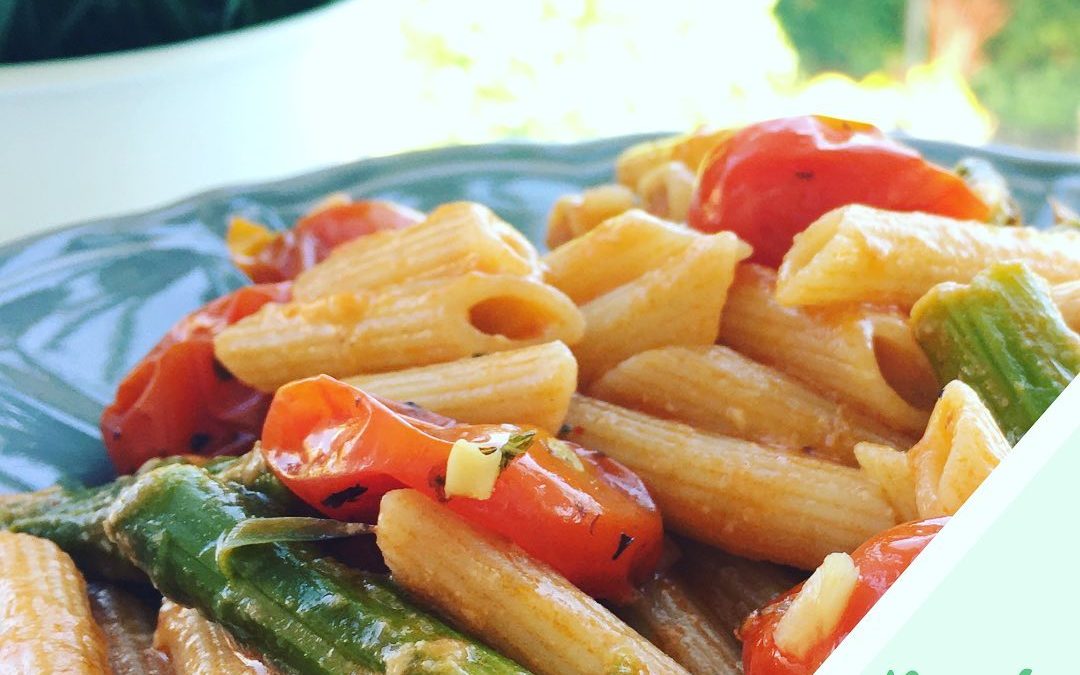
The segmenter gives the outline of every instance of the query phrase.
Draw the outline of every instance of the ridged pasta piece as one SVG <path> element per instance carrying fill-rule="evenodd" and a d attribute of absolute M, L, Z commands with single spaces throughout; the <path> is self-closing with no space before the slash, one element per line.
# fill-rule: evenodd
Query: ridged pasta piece
<path fill-rule="evenodd" d="M 740 675 L 742 671 L 741 647 L 730 630 L 722 630 L 699 602 L 677 572 L 669 570 L 659 573 L 642 588 L 641 597 L 623 611 L 633 626 L 693 675 Z"/>
<path fill-rule="evenodd" d="M 1080 279 L 1080 232 L 1050 232 L 1028 227 L 995 226 L 918 213 L 899 213 L 853 204 L 828 212 L 796 237 L 779 270 L 777 298 L 787 306 L 849 302 L 889 303 L 909 307 L 935 285 L 944 281 L 967 282 L 992 263 L 1019 259 L 1052 284 Z"/>
<path fill-rule="evenodd" d="M 706 236 L 651 215 L 638 209 L 634 209 L 619 216 L 609 219 L 585 235 L 555 249 L 544 257 L 545 280 L 565 293 L 578 304 L 586 303 L 658 267 L 675 255 L 681 254 L 694 242 Z"/>
<path fill-rule="evenodd" d="M 695 184 L 695 173 L 682 162 L 672 161 L 661 164 L 642 176 L 637 185 L 636 191 L 640 198 L 644 209 L 654 215 L 675 222 L 686 222 Z"/>
<path fill-rule="evenodd" d="M 291 380 L 321 374 L 343 377 L 413 367 L 559 340 L 572 344 L 582 337 L 585 320 L 570 299 L 556 289 L 531 278 L 471 273 L 459 277 L 400 285 L 377 291 L 338 294 L 307 303 L 269 304 L 223 331 L 215 340 L 215 355 L 233 374 L 253 386 L 268 392 Z"/>
<path fill-rule="evenodd" d="M 859 466 L 880 486 L 902 522 L 917 520 L 919 516 L 915 494 L 915 476 L 907 453 L 890 446 L 867 442 L 858 444 L 855 448 L 855 453 Z"/>
<path fill-rule="evenodd" d="M 540 274 L 538 253 L 524 236 L 484 206 L 468 202 L 444 204 L 436 209 L 421 223 L 399 230 L 378 232 L 341 245 L 325 260 L 300 274 L 293 287 L 293 297 L 298 301 L 308 301 L 335 294 L 377 289 L 418 280 L 451 277 L 471 272 L 525 276 Z"/>
<path fill-rule="evenodd" d="M 863 305 L 850 305 L 816 308 L 785 307 L 774 296 L 775 272 L 759 265 L 740 265 L 728 296 L 721 323 L 719 341 L 752 358 L 798 378 L 829 396 L 878 419 L 901 432 L 915 436 L 923 431 L 938 390 L 936 378 L 925 355 L 914 339 L 904 315 L 898 311 Z"/>
<path fill-rule="evenodd" d="M 766 444 L 795 449 L 851 465 L 855 464 L 853 449 L 862 440 L 908 447 L 913 441 L 875 419 L 827 399 L 795 379 L 721 345 L 700 347 L 666 347 L 636 354 L 607 372 L 590 387 L 588 395 L 657 416 L 688 423 L 700 429 Z"/>
<path fill-rule="evenodd" d="M 1062 313 L 1064 320 L 1073 331 L 1080 332 L 1080 280 L 1060 284 L 1052 288 L 1052 298 Z"/>
<path fill-rule="evenodd" d="M 674 161 L 682 163 L 695 173 L 706 156 L 717 146 L 729 139 L 738 130 L 734 129 L 724 129 L 716 130 L 703 127 L 690 133 L 639 143 L 629 148 L 619 155 L 615 162 L 615 171 L 618 182 L 629 187 L 636 187 L 643 176 L 663 164 Z"/>
<path fill-rule="evenodd" d="M 674 674 L 687 672 L 590 597 L 510 543 L 472 527 L 455 514 L 416 491 L 400 490 L 388 493 L 382 500 L 378 522 L 377 541 L 395 581 L 462 627 L 540 675 L 571 675 L 612 672 Z"/>
<path fill-rule="evenodd" d="M 626 358 L 642 351 L 667 345 L 706 345 L 715 342 L 726 297 L 737 264 L 749 254 L 749 248 L 732 233 L 723 232 L 698 238 L 683 252 L 670 258 L 660 266 L 582 305 L 586 328 L 584 336 L 573 348 L 579 364 L 580 381 L 585 385 Z"/>
<path fill-rule="evenodd" d="M 346 378 L 347 382 L 376 395 L 401 401 L 409 401 L 436 412 L 469 423 L 528 423 L 555 433 L 564 419 L 570 398 L 577 386 L 577 363 L 571 351 L 564 343 L 556 341 L 539 345 L 398 371 Z"/>
<path fill-rule="evenodd" d="M 856 469 L 796 453 L 788 453 L 739 439 L 702 432 L 684 424 L 661 419 L 582 396 L 574 396 L 567 417 L 570 440 L 607 454 L 640 474 L 662 511 L 666 524 L 675 531 L 738 555 L 812 569 L 831 551 L 851 551 L 870 536 L 898 522 L 895 514 L 877 485 Z"/>
<path fill-rule="evenodd" d="M 161 606 L 155 638 L 156 647 L 167 655 L 176 675 L 266 675 L 271 671 L 256 659 L 240 654 L 223 627 L 206 619 L 195 609 L 184 607 L 166 599 Z"/>
<path fill-rule="evenodd" d="M 110 672 L 104 638 L 91 613 L 85 583 L 70 557 L 50 541 L 25 534 L 0 531 L 0 664 L 6 673 L 63 673 L 71 675 L 106 675 Z"/>
<path fill-rule="evenodd" d="M 111 670 L 114 675 L 167 675 L 173 672 L 163 654 L 154 648 L 153 641 L 158 602 L 138 597 L 116 585 L 101 583 L 89 583 L 88 594 L 92 615 L 104 635 Z"/>
<path fill-rule="evenodd" d="M 920 518 L 930 518 L 954 514 L 1010 451 L 1011 447 L 990 412 L 973 389 L 959 380 L 954 380 L 945 387 L 932 415 L 925 434 L 908 453 L 914 474 L 916 502 Z"/>
<path fill-rule="evenodd" d="M 579 195 L 569 195 L 561 197 L 555 203 L 549 216 L 546 243 L 549 248 L 554 248 L 585 234 L 605 221 L 638 206 L 639 200 L 630 188 L 619 185 L 601 185 L 584 191 Z"/>

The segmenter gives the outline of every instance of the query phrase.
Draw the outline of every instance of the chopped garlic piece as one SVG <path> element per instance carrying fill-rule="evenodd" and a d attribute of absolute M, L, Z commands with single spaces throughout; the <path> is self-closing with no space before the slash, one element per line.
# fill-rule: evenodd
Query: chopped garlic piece
<path fill-rule="evenodd" d="M 447 497 L 469 497 L 477 499 L 488 499 L 492 494 L 496 480 L 500 473 L 501 452 L 493 448 L 485 448 L 461 438 L 454 443 L 448 458 L 444 491 Z"/>
<path fill-rule="evenodd" d="M 774 636 L 775 645 L 787 656 L 800 659 L 836 628 L 847 606 L 858 579 L 858 570 L 850 556 L 845 553 L 834 553 L 827 556 L 819 567 L 805 583 L 776 626 Z"/>

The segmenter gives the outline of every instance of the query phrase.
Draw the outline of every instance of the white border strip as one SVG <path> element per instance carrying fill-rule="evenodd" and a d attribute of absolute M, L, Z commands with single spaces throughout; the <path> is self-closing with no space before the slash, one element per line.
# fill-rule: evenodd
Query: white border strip
<path fill-rule="evenodd" d="M 846 675 L 865 671 L 879 654 L 999 516 L 1013 501 L 1080 425 L 1076 412 L 1080 407 L 1080 377 L 1072 382 L 940 533 L 817 671 L 817 675 Z"/>

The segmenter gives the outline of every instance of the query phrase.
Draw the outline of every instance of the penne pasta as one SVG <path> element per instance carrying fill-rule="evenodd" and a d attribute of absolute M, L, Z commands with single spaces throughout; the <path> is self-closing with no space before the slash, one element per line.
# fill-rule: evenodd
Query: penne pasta
<path fill-rule="evenodd" d="M 871 441 L 908 447 L 912 441 L 875 419 L 827 399 L 791 377 L 754 361 L 726 347 L 714 345 L 702 347 L 666 347 L 637 354 L 607 372 L 589 388 L 589 396 L 658 416 L 685 422 L 703 430 L 776 446 L 791 448 L 851 465 L 855 463 L 853 449 L 859 441 Z"/>
<path fill-rule="evenodd" d="M 154 649 L 153 640 L 156 619 L 158 600 L 154 599 L 153 604 L 113 584 L 91 583 L 88 587 L 88 596 L 93 617 L 104 635 L 110 668 L 114 675 L 165 675 L 173 672 L 162 653 Z"/>
<path fill-rule="evenodd" d="M 449 279 L 420 282 L 374 291 L 338 294 L 307 303 L 268 304 L 254 314 L 228 327 L 214 339 L 215 356 L 240 380 L 267 392 L 289 381 L 323 373 L 338 377 L 401 369 L 560 340 L 573 344 L 583 335 L 584 318 L 570 300 L 558 290 L 533 279 L 513 276 L 472 273 Z"/>
<path fill-rule="evenodd" d="M 687 672 L 591 598 L 510 543 L 473 528 L 455 514 L 417 492 L 399 489 L 382 497 L 377 530 L 378 544 L 395 581 L 423 601 L 434 606 L 456 623 L 540 675 L 570 675 L 613 672 L 674 674 Z"/>
<path fill-rule="evenodd" d="M 577 363 L 571 351 L 563 342 L 555 342 L 404 370 L 346 378 L 346 382 L 378 396 L 403 401 L 409 401 L 446 416 L 468 423 L 521 423 L 535 425 L 554 433 L 562 423 L 571 397 L 577 386 Z"/>
<path fill-rule="evenodd" d="M 268 669 L 258 661 L 240 653 L 225 629 L 203 617 L 196 609 L 184 607 L 166 599 L 161 606 L 155 638 L 156 647 L 168 656 L 175 675 L 267 675 Z"/>
<path fill-rule="evenodd" d="M 105 675 L 110 672 L 103 634 L 92 618 L 85 582 L 70 557 L 50 541 L 25 534 L 0 531 L 0 663 L 6 673 L 63 673 L 73 675 Z"/>
<path fill-rule="evenodd" d="M 748 249 L 732 232 L 700 237 L 681 254 L 637 278 L 581 306 L 586 325 L 585 336 L 572 348 L 578 360 L 581 383 L 587 384 L 624 359 L 642 351 L 668 345 L 705 345 L 715 342 L 725 300 L 737 263 L 748 255 Z"/>
<path fill-rule="evenodd" d="M 588 233 L 553 250 L 544 258 L 545 280 L 565 293 L 578 304 L 583 304 L 637 278 L 661 265 L 673 256 L 683 253 L 691 244 L 706 236 L 648 214 L 637 208 L 606 221 Z"/>
<path fill-rule="evenodd" d="M 588 189 L 579 195 L 570 195 L 559 198 L 554 205 L 549 216 L 546 243 L 549 248 L 554 248 L 585 234 L 610 218 L 614 217 L 638 206 L 638 198 L 631 189 L 620 185 L 602 185 L 597 187 Z"/>
<path fill-rule="evenodd" d="M 784 452 L 739 439 L 702 432 L 683 424 L 661 419 L 582 396 L 574 396 L 568 414 L 569 440 L 606 453 L 640 475 L 663 512 L 666 524 L 676 531 L 738 555 L 812 569 L 831 551 L 851 551 L 871 535 L 896 523 L 898 519 L 879 488 L 858 470 L 808 456 Z"/>
<path fill-rule="evenodd" d="M 335 294 L 377 289 L 418 280 L 451 277 L 471 272 L 525 276 L 540 274 L 538 254 L 524 236 L 485 207 L 475 203 L 459 202 L 444 205 L 434 210 L 423 222 L 403 229 L 370 234 L 339 246 L 327 259 L 300 274 L 293 285 L 293 298 L 298 301 L 308 301 Z"/>
<path fill-rule="evenodd" d="M 1080 279 L 1080 232 L 1063 231 L 1049 232 L 1027 227 L 1008 227 L 961 221 L 920 213 L 899 213 L 853 204 L 828 212 L 798 236 L 780 266 L 776 295 L 784 305 L 798 305 L 855 302 L 890 303 L 909 308 L 933 286 L 944 281 L 967 282 L 992 263 L 1018 259 L 1053 284 Z"/>
<path fill-rule="evenodd" d="M 695 173 L 681 162 L 672 161 L 659 165 L 641 177 L 637 185 L 636 190 L 646 211 L 661 218 L 676 222 L 686 222 L 694 189 Z"/>
<path fill-rule="evenodd" d="M 1060 310 L 1065 321 L 1073 331 L 1080 332 L 1080 280 L 1057 285 L 1051 289 L 1053 300 Z"/>
<path fill-rule="evenodd" d="M 624 611 L 633 626 L 693 675 L 740 675 L 742 671 L 741 647 L 731 631 L 718 628 L 709 613 L 701 606 L 679 574 L 674 571 L 660 572 L 643 587 L 641 597 Z"/>
<path fill-rule="evenodd" d="M 878 419 L 898 431 L 912 435 L 921 434 L 938 391 L 936 378 L 926 357 L 912 335 L 905 316 L 897 311 L 860 305 L 813 308 L 785 307 L 774 296 L 775 272 L 766 268 L 750 264 L 740 266 L 730 290 L 721 323 L 720 342 L 754 359 L 798 378 L 851 407 Z"/>
<path fill-rule="evenodd" d="M 915 489 L 915 477 L 907 453 L 888 446 L 874 443 L 860 443 L 855 448 L 855 455 L 860 466 L 874 481 L 878 483 L 901 520 L 905 522 L 919 519 L 919 512 L 916 504 Z"/>
<path fill-rule="evenodd" d="M 955 380 L 945 387 L 932 415 L 924 436 L 908 453 L 914 476 L 916 502 L 920 518 L 930 518 L 954 514 L 1009 452 L 1011 447 L 991 414 L 974 390 L 959 380 Z"/>
<path fill-rule="evenodd" d="M 644 176 L 657 167 L 672 161 L 684 164 L 691 172 L 696 173 L 700 165 L 712 150 L 735 134 L 736 129 L 724 129 L 716 130 L 703 127 L 691 133 L 664 138 L 640 143 L 629 148 L 619 155 L 615 162 L 615 171 L 618 182 L 629 187 L 636 187 Z"/>

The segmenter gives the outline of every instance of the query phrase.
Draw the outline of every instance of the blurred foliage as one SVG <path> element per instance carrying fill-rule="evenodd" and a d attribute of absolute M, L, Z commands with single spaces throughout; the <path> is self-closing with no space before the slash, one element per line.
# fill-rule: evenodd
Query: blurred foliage
<path fill-rule="evenodd" d="M 331 2 L 333 0 L 0 0 L 0 64 L 96 54 L 169 43 L 232 30 L 276 19 Z"/>
<path fill-rule="evenodd" d="M 828 70 L 843 72 L 858 79 L 874 71 L 899 66 L 902 58 L 905 0 L 778 0 L 774 12 L 799 55 L 801 72 L 808 75 Z"/>
<path fill-rule="evenodd" d="M 974 92 L 999 121 L 998 141 L 1076 150 L 1080 110 L 1080 0 L 1003 0 L 1009 8 L 1009 18 L 1004 27 L 983 46 L 984 59 L 969 76 Z M 801 75 L 810 76 L 826 70 L 842 71 L 858 78 L 876 70 L 897 71 L 902 65 L 905 0 L 779 0 L 773 11 L 799 55 Z"/>

